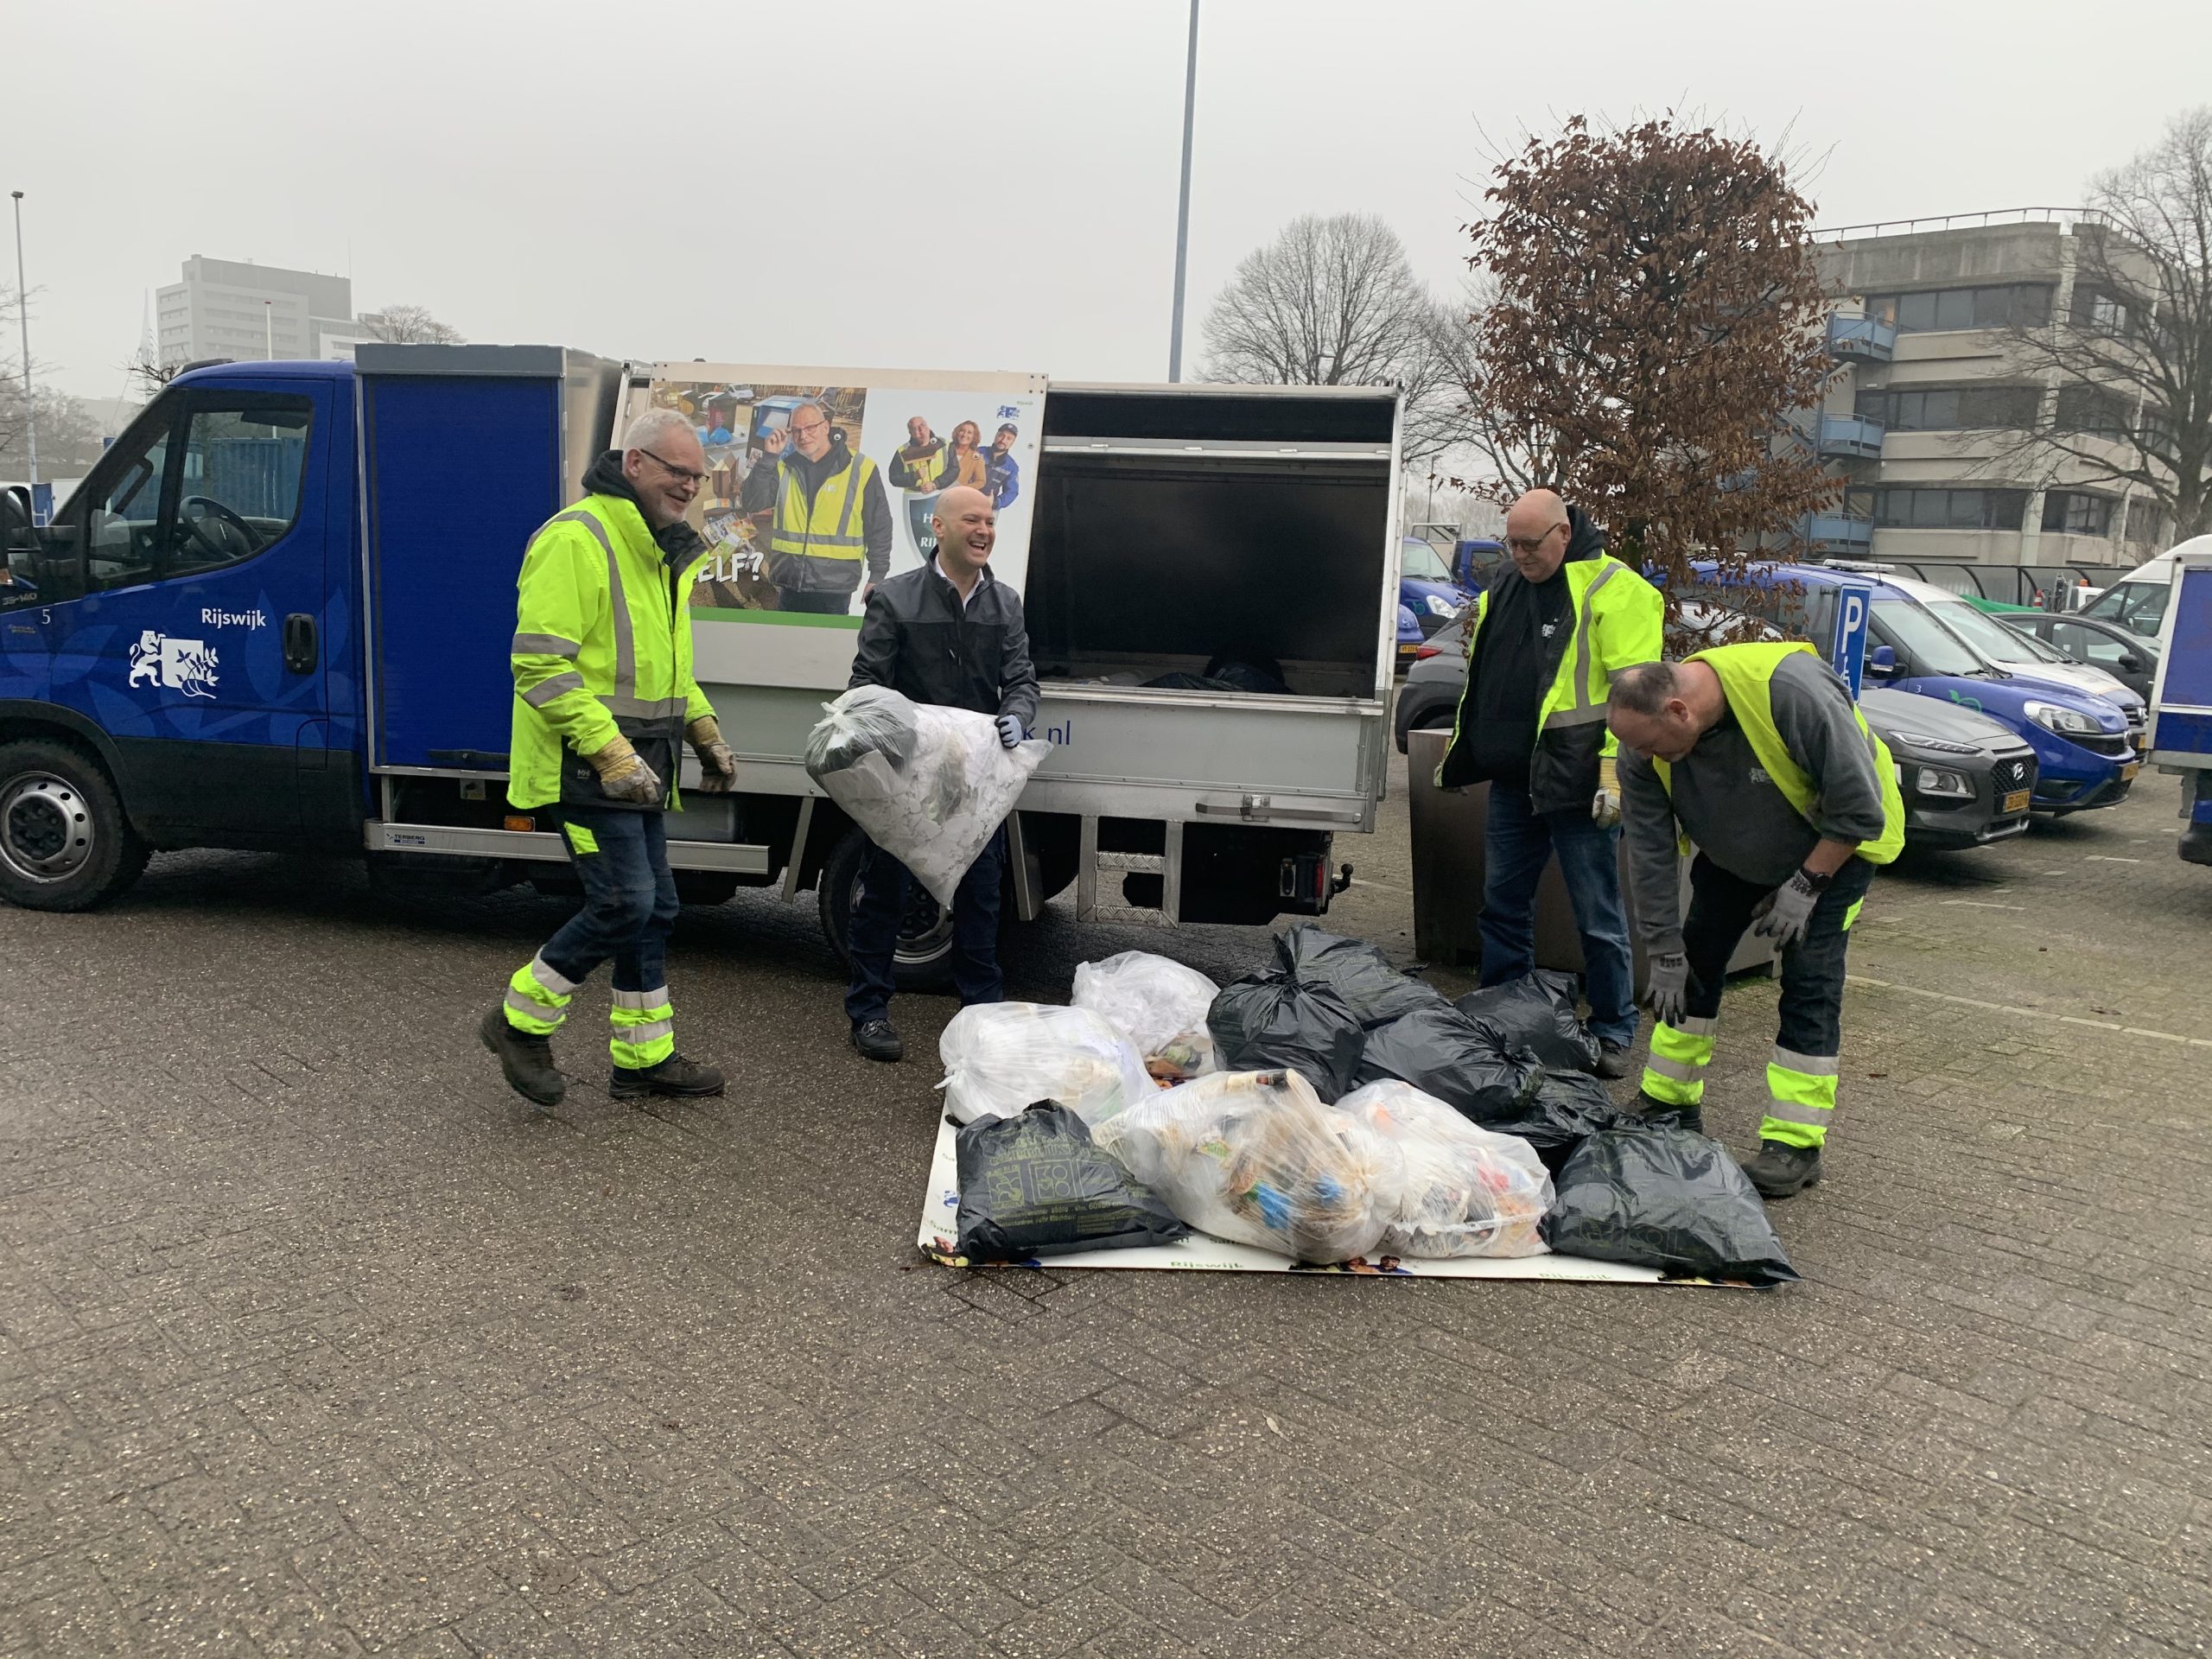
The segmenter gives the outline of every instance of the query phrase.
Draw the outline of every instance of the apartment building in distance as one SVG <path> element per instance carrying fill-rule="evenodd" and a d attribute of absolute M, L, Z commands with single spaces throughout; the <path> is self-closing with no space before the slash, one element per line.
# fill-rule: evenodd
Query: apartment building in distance
<path fill-rule="evenodd" d="M 2082 215 L 2057 209 L 2025 209 L 1820 232 L 1815 257 L 1831 309 L 1827 323 L 1829 353 L 1840 365 L 1821 409 L 1805 418 L 1804 435 L 1848 481 L 1839 511 L 1807 520 L 1802 531 L 1826 557 L 1987 565 L 2134 567 L 2164 546 L 2167 531 L 2152 499 L 2095 475 L 2095 468 L 2021 441 L 2039 422 L 2093 431 L 2105 420 L 2117 445 L 2126 415 L 2109 391 L 2020 368 L 2005 330 L 2062 316 L 2087 321 L 2114 302 L 2075 278 L 2084 238 L 2100 233 Z"/>
<path fill-rule="evenodd" d="M 328 340 L 358 338 L 364 331 L 353 317 L 350 278 L 194 255 L 182 263 L 181 280 L 156 291 L 156 321 L 158 359 L 165 368 L 207 359 L 224 358 L 239 361 L 322 358 Z"/>

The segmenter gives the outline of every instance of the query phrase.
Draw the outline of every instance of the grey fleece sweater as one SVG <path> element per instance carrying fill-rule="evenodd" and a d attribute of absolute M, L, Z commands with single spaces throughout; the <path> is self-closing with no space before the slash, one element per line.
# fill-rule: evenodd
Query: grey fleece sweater
<path fill-rule="evenodd" d="M 1861 842 L 1877 839 L 1885 825 L 1881 785 L 1870 739 L 1859 729 L 1847 685 L 1816 657 L 1801 653 L 1783 658 L 1772 680 L 1772 713 L 1786 747 L 1816 790 L 1810 819 L 1800 815 L 1760 767 L 1747 735 L 1731 715 L 1702 736 L 1686 759 L 1672 766 L 1672 798 L 1648 758 L 1624 748 L 1619 761 L 1631 880 L 1646 950 L 1652 954 L 1678 953 L 1683 949 L 1678 883 L 1677 826 L 1715 864 L 1743 880 L 1771 888 L 1788 881 L 1821 839 Z"/>

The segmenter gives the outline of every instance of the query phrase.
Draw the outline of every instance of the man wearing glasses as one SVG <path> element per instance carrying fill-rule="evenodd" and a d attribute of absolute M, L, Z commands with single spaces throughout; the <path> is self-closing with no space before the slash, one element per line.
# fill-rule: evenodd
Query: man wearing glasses
<path fill-rule="evenodd" d="M 723 1074 L 677 1053 L 664 967 L 666 942 L 680 906 L 667 856 L 663 809 L 674 802 L 679 741 L 688 738 L 701 761 L 702 791 L 727 793 L 735 787 L 734 761 L 694 675 L 689 594 L 709 550 L 684 518 L 705 474 L 698 434 L 678 410 L 657 408 L 639 416 L 626 431 L 624 449 L 601 454 L 584 478 L 585 498 L 538 530 L 524 554 L 511 663 L 514 688 L 507 800 L 511 808 L 557 823 L 584 893 L 584 906 L 509 981 L 503 1002 L 486 1013 L 479 1033 L 514 1090 L 540 1106 L 558 1104 L 567 1085 L 550 1052 L 576 989 L 603 961 L 613 960 L 609 1093 L 618 1099 L 720 1095 Z"/>
<path fill-rule="evenodd" d="M 1599 1076 L 1624 1077 L 1638 1022 L 1633 995 L 1632 958 L 1618 870 L 1621 791 L 1616 771 L 1617 743 L 1605 723 L 1610 676 L 1617 670 L 1660 658 L 1664 604 L 1659 593 L 1636 572 L 1605 553 L 1602 531 L 1549 489 L 1525 493 L 1508 512 L 1505 535 L 1512 564 L 1478 599 L 1468 627 L 1468 669 L 1452 735 L 1435 779 L 1440 788 L 1489 781 L 1480 982 L 1486 988 L 1522 977 L 1535 969 L 1535 896 L 1551 855 L 1558 855 L 1581 939 L 1592 1033 L 1600 1039 Z"/>
<path fill-rule="evenodd" d="M 769 520 L 770 535 L 766 571 L 777 593 L 779 611 L 847 615 L 864 575 L 870 588 L 887 577 L 893 530 L 882 478 L 873 461 L 851 451 L 819 404 L 806 402 L 792 410 L 788 427 L 766 435 L 764 463 L 754 467 L 741 487 L 741 511 Z"/>

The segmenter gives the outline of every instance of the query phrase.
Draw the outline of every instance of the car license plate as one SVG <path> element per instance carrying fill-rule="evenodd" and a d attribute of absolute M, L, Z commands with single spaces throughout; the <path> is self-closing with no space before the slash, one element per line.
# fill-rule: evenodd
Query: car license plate
<path fill-rule="evenodd" d="M 2025 788 L 2007 792 L 2003 798 L 2002 814 L 2007 816 L 2028 810 L 2030 807 L 2031 791 Z"/>
<path fill-rule="evenodd" d="M 1411 658 L 1416 655 L 1418 647 L 1411 644 L 1400 644 L 1397 647 L 1398 655 L 1402 658 Z"/>
<path fill-rule="evenodd" d="M 2120 770 L 2120 779 L 2123 783 L 2131 781 L 2139 772 L 2141 762 L 2138 761 L 2124 765 Z"/>

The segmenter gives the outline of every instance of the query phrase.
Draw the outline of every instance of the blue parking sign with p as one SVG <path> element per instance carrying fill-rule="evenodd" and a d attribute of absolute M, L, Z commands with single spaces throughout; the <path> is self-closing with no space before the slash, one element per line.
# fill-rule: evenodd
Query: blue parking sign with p
<path fill-rule="evenodd" d="M 1866 647 L 1872 588 L 1864 582 L 1841 585 L 1837 590 L 1836 623 L 1830 658 L 1831 665 L 1846 682 L 1855 701 L 1860 694 Z"/>

